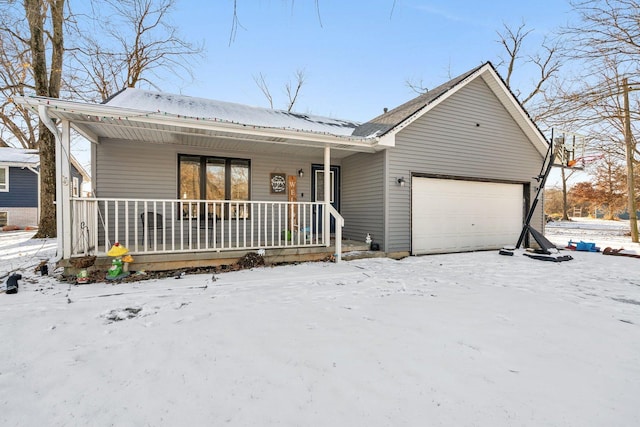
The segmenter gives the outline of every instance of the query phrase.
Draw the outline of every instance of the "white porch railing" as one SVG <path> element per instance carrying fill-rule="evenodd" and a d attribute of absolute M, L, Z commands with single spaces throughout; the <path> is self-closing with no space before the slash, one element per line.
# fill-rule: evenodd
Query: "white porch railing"
<path fill-rule="evenodd" d="M 321 202 L 230 201 L 218 200 L 171 200 L 92 198 L 71 198 L 71 257 L 90 254 L 105 255 L 115 242 L 120 242 L 133 254 L 243 250 L 276 248 L 329 246 L 329 233 L 322 233 L 325 205 Z M 342 230 L 343 218 L 332 208 L 325 213 L 336 217 L 336 230 Z M 339 242 L 335 252 L 340 256 Z M 342 233 L 336 232 L 336 241 Z"/>

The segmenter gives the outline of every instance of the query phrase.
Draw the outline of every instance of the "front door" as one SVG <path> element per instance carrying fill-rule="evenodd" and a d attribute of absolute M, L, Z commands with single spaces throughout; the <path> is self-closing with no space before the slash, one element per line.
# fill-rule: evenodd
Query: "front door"
<path fill-rule="evenodd" d="M 324 201 L 324 165 L 318 164 L 313 164 L 311 181 L 312 201 L 316 201 L 320 202 Z M 330 168 L 330 183 L 331 187 L 330 192 L 330 201 L 332 206 L 340 213 L 340 166 L 331 165 Z M 331 234 L 335 232 L 335 219 L 331 216 L 330 229 Z M 322 210 L 320 207 L 316 213 L 321 220 Z M 318 232 L 322 232 L 322 222 L 320 219 Z M 316 222 L 314 219 L 314 225 Z"/>

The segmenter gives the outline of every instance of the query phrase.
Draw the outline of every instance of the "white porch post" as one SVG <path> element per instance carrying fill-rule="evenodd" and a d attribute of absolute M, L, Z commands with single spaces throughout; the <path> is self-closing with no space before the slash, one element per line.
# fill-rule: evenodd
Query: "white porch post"
<path fill-rule="evenodd" d="M 323 233 L 327 248 L 330 246 L 330 214 L 328 206 L 330 205 L 330 196 L 331 192 L 330 183 L 330 147 L 325 145 L 324 152 L 324 200 L 325 204 L 324 213 L 324 220 Z"/>
<path fill-rule="evenodd" d="M 59 138 L 57 136 L 54 138 L 55 144 L 55 156 L 56 178 L 56 193 L 55 197 L 56 211 L 56 229 L 57 227 L 56 235 L 58 236 L 57 241 L 57 257 L 63 257 L 63 241 L 62 237 L 63 233 L 63 228 L 61 207 L 63 179 L 62 178 L 62 169 L 61 165 L 62 161 L 61 147 Z"/>
<path fill-rule="evenodd" d="M 40 118 L 47 128 L 51 131 L 54 136 L 55 152 L 56 196 L 55 195 L 56 213 L 57 255 L 59 258 L 63 257 L 63 227 L 61 206 L 63 182 L 62 167 L 63 152 L 61 145 L 61 134 L 49 116 L 46 105 L 38 105 L 38 111 Z"/>
<path fill-rule="evenodd" d="M 70 162 L 71 164 L 70 141 L 70 122 L 67 120 L 62 120 L 61 151 L 61 170 L 59 175 L 62 181 L 61 196 L 57 203 L 58 217 L 62 214 L 62 235 L 58 234 L 58 240 L 63 239 L 63 258 L 68 259 L 71 255 L 71 203 L 70 199 L 71 195 L 71 182 L 72 184 Z"/>

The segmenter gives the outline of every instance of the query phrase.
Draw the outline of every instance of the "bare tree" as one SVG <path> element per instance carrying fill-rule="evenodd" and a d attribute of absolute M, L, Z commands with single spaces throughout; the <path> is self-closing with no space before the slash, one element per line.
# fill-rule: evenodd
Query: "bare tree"
<path fill-rule="evenodd" d="M 499 65 L 505 65 L 506 67 L 505 83 L 509 86 L 517 62 L 522 59 L 521 52 L 525 39 L 534 29 L 525 29 L 526 25 L 523 21 L 518 28 L 514 31 L 511 27 L 503 23 L 503 32 L 497 32 L 499 38 L 499 42 L 503 47 L 507 55 L 506 59 L 501 58 L 501 61 Z"/>
<path fill-rule="evenodd" d="M 201 54 L 201 49 L 181 40 L 174 27 L 166 25 L 167 16 L 173 5 L 173 0 L 111 0 L 99 3 L 111 7 L 110 18 L 100 21 L 101 14 L 96 15 L 97 23 L 90 16 L 73 15 L 63 0 L 23 0 L 22 2 L 10 1 L 0 9 L 0 90 L 3 100 L 0 106 L 0 146 L 21 146 L 27 148 L 38 148 L 40 153 L 40 222 L 37 237 L 56 236 L 55 183 L 55 138 L 47 127 L 32 113 L 12 102 L 14 96 L 36 95 L 55 98 L 64 97 L 91 99 L 104 99 L 123 87 L 146 82 L 153 86 L 152 77 L 156 72 L 180 69 L 190 71 L 188 57 Z M 94 30 L 81 31 L 100 23 L 104 25 L 105 34 L 111 35 L 99 40 L 81 36 L 102 32 Z M 68 35 L 72 43 L 65 49 Z"/>
<path fill-rule="evenodd" d="M 31 57 L 27 42 L 26 35 L 22 35 L 23 26 L 3 15 L 0 31 L 0 92 L 5 97 L 0 103 L 0 146 L 11 146 L 16 145 L 26 148 L 36 148 L 36 131 L 37 123 L 32 115 L 25 109 L 13 103 L 12 97 L 18 95 L 24 95 L 26 89 L 35 91 L 31 74 Z"/>
<path fill-rule="evenodd" d="M 405 80 L 405 85 L 413 92 L 419 95 L 427 93 L 430 89 L 424 84 L 424 80 L 421 78 L 410 78 Z M 456 75 L 453 71 L 451 61 L 444 67 L 446 77 L 450 80 L 454 78 Z"/>
<path fill-rule="evenodd" d="M 234 42 L 236 37 L 238 28 L 244 28 L 241 24 L 239 20 L 237 4 L 237 0 L 233 0 L 233 5 L 232 24 L 231 27 L 229 41 L 229 47 Z"/>
<path fill-rule="evenodd" d="M 64 0 L 24 0 L 24 9 L 29 29 L 28 43 L 31 60 L 31 67 L 34 86 L 36 95 L 57 98 L 60 94 L 64 48 L 63 24 L 64 20 Z M 44 123 L 40 120 L 37 135 L 38 139 L 37 144 L 40 155 L 40 216 L 39 227 L 36 237 L 55 237 L 57 233 L 56 220 L 56 209 L 54 203 L 56 183 L 55 170 L 55 137 Z"/>
<path fill-rule="evenodd" d="M 284 90 L 287 97 L 287 103 L 286 110 L 291 113 L 299 97 L 302 88 L 305 82 L 305 71 L 302 69 L 297 69 L 294 75 L 294 81 L 289 80 L 285 84 Z M 269 108 L 274 109 L 274 101 L 268 84 L 265 77 L 261 72 L 257 75 L 253 76 L 254 81 L 269 103 Z"/>
<path fill-rule="evenodd" d="M 192 62 L 203 55 L 203 46 L 191 43 L 183 39 L 175 26 L 169 24 L 167 19 L 175 6 L 174 0 L 108 0 L 94 3 L 95 19 L 87 23 L 78 24 L 81 30 L 83 25 L 97 25 L 100 30 L 100 39 L 90 36 L 91 32 L 84 30 L 77 46 L 70 49 L 74 60 L 71 64 L 79 71 L 72 74 L 85 76 L 84 85 L 72 84 L 73 92 L 84 99 L 98 97 L 103 101 L 124 87 L 135 87 L 143 83 L 155 88 L 161 72 L 171 71 L 173 76 L 192 76 L 191 69 Z"/>
<path fill-rule="evenodd" d="M 238 0 L 233 0 L 233 10 L 232 14 L 230 34 L 229 39 L 229 47 L 235 41 L 237 34 L 238 28 L 246 29 L 240 22 L 238 10 Z M 322 19 L 320 11 L 320 0 L 314 0 L 314 4 L 316 11 L 318 22 L 321 28 L 323 27 Z M 295 4 L 295 0 L 291 0 L 291 5 L 292 11 Z M 393 5 L 391 11 L 391 15 L 395 6 L 395 0 L 394 0 Z"/>
<path fill-rule="evenodd" d="M 625 167 L 614 158 L 608 156 L 598 163 L 595 174 L 594 186 L 596 190 L 597 199 L 596 201 L 607 209 L 606 219 L 614 219 L 614 215 L 625 207 L 626 186 Z"/>
<path fill-rule="evenodd" d="M 576 171 L 575 169 L 569 169 L 567 172 L 567 168 L 561 167 L 562 201 L 562 220 L 566 221 L 570 221 L 569 214 L 569 209 L 568 198 L 569 194 L 568 181 L 572 178 Z"/>
<path fill-rule="evenodd" d="M 580 143 L 584 143 L 584 138 L 580 136 L 566 132 L 563 132 L 561 135 L 554 138 L 554 146 L 559 158 L 557 164 L 560 168 L 561 180 L 562 208 L 562 220 L 566 221 L 570 220 L 569 213 L 569 206 L 568 202 L 569 198 L 569 180 L 574 176 L 578 169 L 577 168 L 569 167 L 569 160 L 581 155 L 581 152 L 576 153 L 576 142 Z"/>
<path fill-rule="evenodd" d="M 266 98 L 269 103 L 269 108 L 274 109 L 273 98 L 270 92 L 269 87 L 263 74 L 261 73 L 260 72 L 258 76 L 253 76 L 254 81 L 263 94 Z"/>
<path fill-rule="evenodd" d="M 504 75 L 505 83 L 509 86 L 521 103 L 529 112 L 535 122 L 542 121 L 554 114 L 554 110 L 547 101 L 548 90 L 553 87 L 552 82 L 559 74 L 562 62 L 562 44 L 558 41 L 551 41 L 546 36 L 540 46 L 535 49 L 534 53 L 525 54 L 525 45 L 534 29 L 528 29 L 523 21 L 515 30 L 507 24 L 503 24 L 503 30 L 497 32 L 498 42 L 504 49 L 504 55 L 501 55 L 497 67 L 504 68 Z M 512 80 L 518 69 L 525 67 L 533 68 L 535 78 L 530 82 L 530 86 L 525 91 L 523 87 L 517 88 L 512 86 Z"/>
<path fill-rule="evenodd" d="M 427 93 L 429 89 L 428 88 L 424 83 L 423 79 L 408 79 L 405 81 L 405 85 L 413 92 L 419 95 Z"/>
<path fill-rule="evenodd" d="M 572 41 L 571 51 L 573 59 L 583 64 L 579 78 L 580 84 L 575 85 L 570 91 L 566 91 L 560 99 L 563 108 L 591 129 L 601 134 L 621 135 L 615 138 L 607 138 L 621 147 L 626 163 L 628 202 L 627 208 L 630 216 L 631 236 L 633 242 L 638 242 L 638 228 L 636 211 L 635 172 L 639 157 L 637 142 L 638 129 L 635 124 L 639 118 L 637 109 L 638 97 L 636 90 L 640 89 L 640 81 L 628 81 L 628 76 L 635 77 L 640 71 L 640 33 L 637 20 L 640 15 L 640 2 L 636 0 L 581 0 L 570 2 L 579 18 L 579 22 L 564 29 L 563 34 Z"/>
<path fill-rule="evenodd" d="M 562 43 L 558 40 L 551 40 L 545 37 L 541 44 L 532 48 L 528 44 L 534 29 L 526 27 L 526 23 L 523 22 L 516 28 L 504 23 L 502 30 L 496 32 L 498 36 L 497 42 L 501 45 L 504 51 L 499 57 L 496 66 L 502 72 L 505 83 L 528 111 L 535 122 L 542 122 L 554 116 L 557 112 L 558 107 L 552 104 L 549 100 L 555 97 L 556 82 L 560 76 L 563 53 Z M 406 80 L 405 84 L 414 92 L 422 94 L 428 91 L 422 80 Z M 528 84 L 523 83 L 517 88 L 514 83 L 514 77 L 520 72 L 525 70 L 535 76 Z"/>
<path fill-rule="evenodd" d="M 562 191 L 557 188 L 554 187 L 550 188 L 544 188 L 544 211 L 546 216 L 552 219 L 559 219 L 558 214 L 563 210 L 562 203 Z"/>
<path fill-rule="evenodd" d="M 285 90 L 288 98 L 288 102 L 287 111 L 291 112 L 298 98 L 301 89 L 305 81 L 305 77 L 304 70 L 298 69 L 295 74 L 295 83 L 292 84 L 289 80 L 285 85 Z"/>

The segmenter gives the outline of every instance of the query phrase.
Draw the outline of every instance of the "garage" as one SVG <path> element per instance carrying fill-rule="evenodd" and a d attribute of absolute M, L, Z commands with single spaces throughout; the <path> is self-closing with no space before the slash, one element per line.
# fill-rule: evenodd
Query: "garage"
<path fill-rule="evenodd" d="M 507 244 L 515 244 L 522 228 L 523 220 L 523 184 L 472 181 L 455 179 L 412 177 L 412 210 L 412 255 L 498 249 Z"/>

